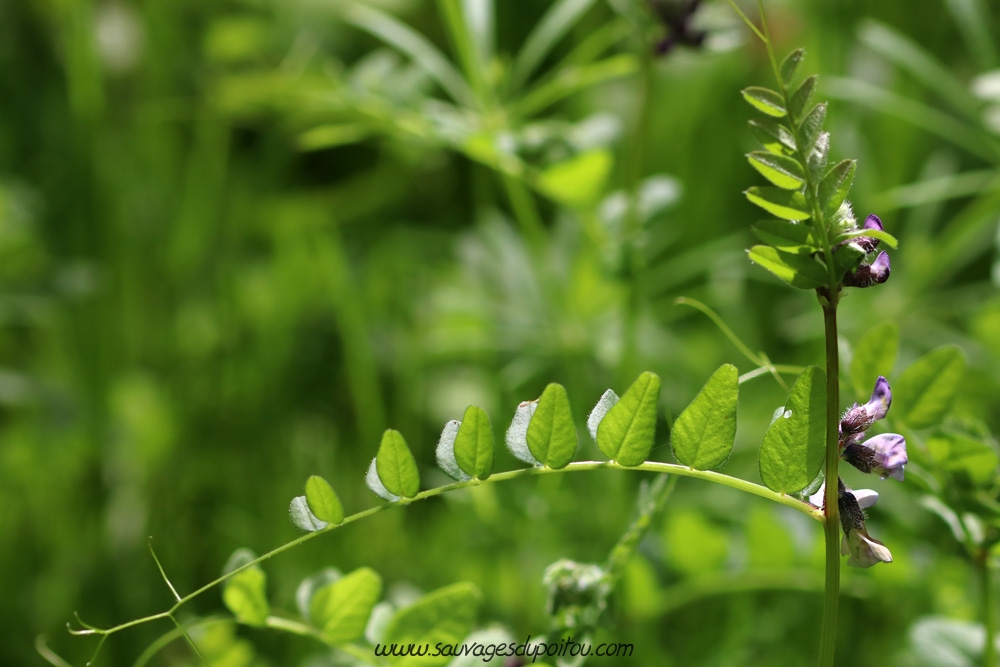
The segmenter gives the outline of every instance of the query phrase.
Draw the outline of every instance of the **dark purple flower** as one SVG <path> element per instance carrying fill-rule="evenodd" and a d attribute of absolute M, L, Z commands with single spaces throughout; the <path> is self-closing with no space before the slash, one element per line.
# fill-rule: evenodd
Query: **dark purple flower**
<path fill-rule="evenodd" d="M 864 288 L 883 283 L 887 280 L 890 274 L 890 263 L 888 253 L 881 251 L 872 264 L 861 263 L 854 271 L 847 274 L 844 279 L 844 286 Z"/>

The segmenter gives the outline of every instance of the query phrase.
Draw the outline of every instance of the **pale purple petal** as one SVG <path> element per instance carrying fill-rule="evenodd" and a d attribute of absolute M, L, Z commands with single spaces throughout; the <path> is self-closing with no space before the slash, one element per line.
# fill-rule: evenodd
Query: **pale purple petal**
<path fill-rule="evenodd" d="M 880 562 L 892 562 L 891 552 L 881 542 L 870 537 L 862 531 L 852 531 L 843 537 L 840 552 L 844 555 L 850 554 L 847 565 L 854 567 L 868 568 Z"/>
<path fill-rule="evenodd" d="M 902 435 L 891 433 L 885 433 L 873 437 L 861 444 L 874 452 L 878 465 L 871 471 L 880 475 L 883 479 L 890 477 L 902 482 L 904 478 L 904 467 L 908 460 L 905 440 Z"/>

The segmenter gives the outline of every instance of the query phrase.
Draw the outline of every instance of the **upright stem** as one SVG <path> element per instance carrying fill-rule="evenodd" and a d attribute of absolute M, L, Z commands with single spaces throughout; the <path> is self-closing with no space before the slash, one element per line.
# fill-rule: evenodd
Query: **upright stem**
<path fill-rule="evenodd" d="M 825 599 L 819 663 L 820 667 L 833 667 L 835 653 L 840 577 L 840 523 L 838 503 L 839 461 L 839 358 L 836 314 L 837 300 L 835 295 L 831 300 L 823 303 L 826 351 L 827 403 L 825 517 L 824 528 L 826 553 Z"/>

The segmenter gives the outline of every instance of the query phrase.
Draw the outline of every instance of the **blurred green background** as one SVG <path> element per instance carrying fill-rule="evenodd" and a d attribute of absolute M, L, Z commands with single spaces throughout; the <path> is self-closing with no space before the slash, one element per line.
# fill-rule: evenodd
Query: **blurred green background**
<path fill-rule="evenodd" d="M 622 392 L 642 369 L 663 377 L 663 423 L 653 457 L 671 461 L 667 425 L 720 363 L 752 366 L 703 314 L 673 303 L 681 295 L 705 301 L 746 342 L 778 363 L 810 365 L 822 360 L 822 322 L 813 296 L 786 288 L 745 259 L 757 213 L 740 192 L 760 180 L 742 156 L 754 147 L 739 89 L 772 83 L 768 59 L 723 1 L 703 2 L 694 23 L 709 32 L 703 48 L 652 54 L 661 32 L 638 1 L 564 3 L 581 11 L 531 68 L 522 46 L 552 2 L 537 0 L 498 1 L 493 24 L 473 11 L 468 43 L 456 39 L 444 7 L 486 7 L 480 2 L 259 0 L 17 0 L 0 4 L 0 563 L 0 665 L 43 664 L 34 646 L 38 635 L 74 665 L 87 661 L 95 643 L 64 631 L 75 610 L 89 623 L 106 626 L 165 609 L 172 600 L 147 551 L 147 537 L 182 595 L 214 578 L 237 546 L 264 552 L 296 536 L 286 508 L 311 473 L 330 479 L 350 514 L 377 503 L 362 481 L 385 427 L 402 431 L 420 463 L 425 488 L 445 483 L 432 453 L 442 425 L 476 403 L 488 411 L 499 439 L 519 401 L 535 398 L 550 380 L 566 384 L 579 423 L 608 386 Z M 902 334 L 895 374 L 935 345 L 957 343 L 971 360 L 954 414 L 1000 431 L 1000 269 L 996 249 L 1000 216 L 1000 10 L 985 0 L 787 0 L 766 3 L 779 54 L 803 45 L 829 108 L 833 156 L 860 159 L 852 198 L 857 214 L 877 213 L 901 244 L 885 287 L 852 293 L 840 309 L 846 369 L 852 345 L 872 326 L 895 321 Z M 604 639 L 635 643 L 635 658 L 601 664 L 796 666 L 814 661 L 822 601 L 821 530 L 757 498 L 683 479 L 616 596 Z M 541 572 L 558 557 L 600 563 L 628 524 L 642 475 L 603 471 L 523 480 L 461 492 L 361 521 L 266 563 L 272 603 L 292 611 L 297 581 L 323 567 L 375 567 L 394 596 L 469 579 L 485 592 L 481 622 L 504 624 L 518 639 L 548 631 Z M 966 664 L 961 640 L 983 618 L 978 578 L 952 533 L 908 484 L 885 483 L 868 525 L 895 555 L 894 564 L 844 573 L 839 658 L 853 665 Z M 785 390 L 763 376 L 743 386 L 736 450 L 725 472 L 757 481 L 756 447 Z M 328 651 L 306 639 L 239 630 L 254 645 L 245 664 L 332 664 Z M 168 625 L 135 628 L 110 639 L 98 664 L 129 665 Z M 404 24 L 446 53 L 461 80 L 430 76 L 433 58 L 402 54 L 385 41 L 409 44 Z M 844 379 L 843 402 L 866 399 L 875 376 Z M 151 664 L 196 665 L 185 645 L 175 642 Z M 210 614 L 223 609 L 217 592 L 192 603 L 190 613 Z M 583 436 L 577 459 L 600 457 Z M 502 451 L 496 470 L 519 466 Z"/>

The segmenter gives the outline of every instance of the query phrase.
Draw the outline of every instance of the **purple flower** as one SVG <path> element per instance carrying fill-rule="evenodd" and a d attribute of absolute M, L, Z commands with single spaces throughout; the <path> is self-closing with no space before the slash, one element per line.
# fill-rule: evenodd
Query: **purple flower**
<path fill-rule="evenodd" d="M 854 271 L 847 274 L 844 279 L 844 285 L 848 287 L 856 287 L 863 288 L 886 282 L 890 274 L 890 262 L 888 254 L 882 250 L 871 265 L 864 263 L 860 264 Z"/>
<path fill-rule="evenodd" d="M 866 529 L 863 508 L 873 505 L 878 496 L 872 492 L 862 495 L 863 491 L 853 492 L 839 483 L 838 506 L 844 535 L 842 539 L 841 550 L 842 555 L 850 555 L 847 564 L 850 566 L 867 568 L 879 562 L 892 562 L 891 552 L 879 541 L 869 536 Z"/>
<path fill-rule="evenodd" d="M 885 417 L 891 404 L 892 396 L 889 384 L 884 376 L 879 376 L 876 381 L 871 398 L 865 405 L 854 404 L 843 416 L 840 423 L 840 431 L 841 437 L 863 434 L 874 422 Z"/>
<path fill-rule="evenodd" d="M 845 447 L 841 455 L 849 463 L 862 472 L 879 474 L 882 478 L 891 477 L 902 482 L 904 478 L 903 468 L 908 461 L 905 440 L 901 435 L 893 433 L 886 433 L 875 436 L 860 444 L 850 444 Z"/>

